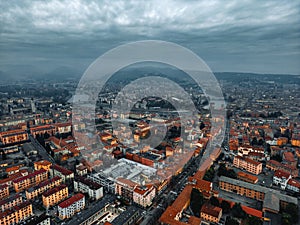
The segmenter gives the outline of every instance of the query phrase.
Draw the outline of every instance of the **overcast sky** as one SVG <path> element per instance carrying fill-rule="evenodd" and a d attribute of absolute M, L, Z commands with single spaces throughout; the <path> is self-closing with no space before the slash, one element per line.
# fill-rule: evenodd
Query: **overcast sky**
<path fill-rule="evenodd" d="M 139 40 L 156 39 L 174 42 L 190 49 L 199 55 L 210 67 L 214 71 L 236 71 L 243 72 L 300 74 L 300 1 L 287 0 L 283 1 L 200 1 L 192 0 L 170 1 L 166 0 L 154 1 L 93 1 L 73 0 L 59 1 L 55 0 L 43 1 L 23 0 L 25 1 L 3 0 L 0 4 L 0 71 L 6 75 L 13 72 L 23 73 L 24 68 L 31 67 L 45 72 L 55 70 L 59 68 L 71 68 L 81 73 L 98 57 L 106 51 L 121 44 Z"/>

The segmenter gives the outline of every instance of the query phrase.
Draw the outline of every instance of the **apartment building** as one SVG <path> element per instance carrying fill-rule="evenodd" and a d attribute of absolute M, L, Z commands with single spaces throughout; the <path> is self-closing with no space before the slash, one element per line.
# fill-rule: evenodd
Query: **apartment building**
<path fill-rule="evenodd" d="M 34 168 L 35 170 L 39 170 L 43 169 L 47 171 L 50 171 L 52 164 L 52 163 L 47 160 L 42 160 L 40 161 L 34 162 Z"/>
<path fill-rule="evenodd" d="M 21 129 L 16 129 L 18 130 L 14 130 L 8 131 L 0 132 L 0 142 L 4 145 L 12 144 L 27 141 L 29 140 L 28 133 L 25 131 Z"/>
<path fill-rule="evenodd" d="M 116 194 L 123 197 L 125 199 L 129 201 L 132 201 L 133 199 L 133 190 L 140 185 L 128 179 L 123 178 L 119 177 L 120 178 L 117 178 L 115 185 L 115 194 Z"/>
<path fill-rule="evenodd" d="M 41 170 L 35 171 L 31 173 L 26 176 L 21 177 L 14 180 L 13 181 L 13 185 L 16 192 L 20 192 L 34 186 L 39 184 L 39 183 L 48 179 L 48 173 L 46 170 L 42 169 Z"/>
<path fill-rule="evenodd" d="M 220 189 L 230 192 L 245 196 L 249 198 L 255 199 L 263 202 L 263 211 L 268 211 L 274 213 L 279 213 L 280 209 L 286 207 L 288 203 L 298 204 L 297 198 L 282 194 L 280 191 L 275 190 L 265 187 L 234 179 L 223 176 L 219 177 L 219 185 Z"/>
<path fill-rule="evenodd" d="M 25 195 L 26 193 L 26 198 L 29 200 L 33 199 L 37 197 L 46 191 L 53 188 L 58 186 L 61 185 L 62 181 L 63 180 L 59 177 L 57 176 L 42 182 L 38 185 L 30 188 L 26 190 Z"/>
<path fill-rule="evenodd" d="M 50 171 L 51 177 L 53 177 L 57 176 L 61 177 L 63 182 L 69 182 L 73 181 L 74 177 L 74 173 L 71 171 L 63 167 L 56 164 L 55 164 L 51 166 L 51 170 Z"/>
<path fill-rule="evenodd" d="M 238 168 L 243 169 L 244 169 L 249 172 L 257 175 L 261 173 L 262 171 L 262 163 L 256 161 L 248 158 L 246 158 L 239 156 L 235 156 L 233 161 L 233 165 Z"/>
<path fill-rule="evenodd" d="M 64 220 L 64 219 L 72 217 L 75 213 L 80 212 L 85 206 L 85 197 L 83 194 L 79 193 L 76 194 L 58 205 L 58 214 L 60 218 L 60 219 Z"/>
<path fill-rule="evenodd" d="M 17 206 L 15 206 L 11 209 L 9 209 L 1 213 L 0 214 L 0 224 L 3 225 L 8 225 L 17 224 L 22 220 L 26 219 L 33 215 L 32 205 L 30 202 L 26 201 Z"/>
<path fill-rule="evenodd" d="M 200 216 L 203 220 L 214 223 L 218 223 L 220 220 L 222 216 L 222 209 L 218 207 L 208 204 L 210 203 L 205 203 L 201 208 L 200 212 Z"/>
<path fill-rule="evenodd" d="M 9 186 L 7 184 L 3 184 L 1 185 L 0 186 L 0 200 L 5 198 L 9 196 Z"/>
<path fill-rule="evenodd" d="M 293 192 L 300 193 L 300 181 L 293 179 L 289 179 L 287 183 L 286 190 L 292 191 Z"/>
<path fill-rule="evenodd" d="M 154 198 L 156 194 L 156 190 L 154 186 L 152 185 L 148 185 L 144 186 L 138 186 L 134 188 L 133 193 L 133 202 L 134 202 L 141 206 L 145 208 L 149 206 L 151 206 L 153 198 Z"/>
<path fill-rule="evenodd" d="M 42 194 L 42 198 L 43 204 L 45 208 L 48 208 L 55 205 L 68 197 L 68 189 L 67 185 L 63 184 L 59 186 L 54 188 L 47 191 Z"/>
<path fill-rule="evenodd" d="M 291 175 L 290 174 L 280 170 L 277 170 L 274 174 L 273 178 L 273 182 L 275 185 L 279 185 L 283 190 L 286 188 L 288 181 L 291 177 Z"/>
<path fill-rule="evenodd" d="M 22 203 L 23 202 L 23 198 L 21 194 L 17 193 L 18 194 L 12 195 L 9 197 L 0 201 L 0 209 L 2 212 L 9 209 L 13 208 L 13 207 L 18 205 Z"/>
<path fill-rule="evenodd" d="M 258 177 L 247 173 L 242 172 L 238 172 L 237 174 L 237 178 L 240 180 L 247 182 L 252 183 L 254 184 L 258 182 Z"/>
<path fill-rule="evenodd" d="M 87 193 L 91 199 L 95 199 L 97 200 L 103 197 L 103 186 L 95 182 L 89 178 L 87 178 L 80 176 L 76 176 L 74 180 L 74 191 L 77 192 Z"/>

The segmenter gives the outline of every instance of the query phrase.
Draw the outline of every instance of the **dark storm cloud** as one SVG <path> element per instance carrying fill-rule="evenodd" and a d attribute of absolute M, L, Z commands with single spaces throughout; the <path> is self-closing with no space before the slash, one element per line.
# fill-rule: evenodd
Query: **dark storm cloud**
<path fill-rule="evenodd" d="M 68 1 L 51 0 L 47 1 L 32 1 L 1 1 L 0 6 L 1 33 L 0 48 L 1 70 L 8 70 L 15 65 L 28 64 L 48 70 L 64 65 L 75 67 L 81 71 L 99 55 L 113 47 L 131 41 L 150 39 L 158 39 L 175 42 L 191 49 L 204 59 L 214 71 L 244 71 L 300 74 L 299 62 L 300 58 L 300 3 L 296 1 L 178 1 L 87 1 L 80 0 Z"/>

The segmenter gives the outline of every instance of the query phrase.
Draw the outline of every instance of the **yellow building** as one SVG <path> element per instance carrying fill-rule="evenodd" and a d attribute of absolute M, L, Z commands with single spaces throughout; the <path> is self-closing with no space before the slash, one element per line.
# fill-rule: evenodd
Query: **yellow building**
<path fill-rule="evenodd" d="M 18 130 L 14 130 L 2 132 L 0 132 L 0 141 L 5 145 L 10 144 L 17 143 L 21 142 L 26 141 L 29 139 L 27 132 L 23 130 L 19 129 Z"/>
<path fill-rule="evenodd" d="M 53 178 L 52 179 L 41 182 L 39 185 L 32 187 L 26 190 L 26 198 L 29 200 L 39 196 L 39 195 L 48 190 L 60 185 L 62 183 L 62 179 L 59 177 L 57 176 Z"/>
<path fill-rule="evenodd" d="M 17 206 L 15 206 L 11 209 L 5 211 L 1 213 L 0 214 L 0 224 L 3 225 L 7 225 L 16 224 L 25 219 L 28 218 L 33 215 L 32 206 L 32 204 L 27 201 L 26 201 Z"/>
<path fill-rule="evenodd" d="M 47 191 L 42 194 L 42 198 L 43 204 L 45 208 L 48 208 L 55 205 L 63 200 L 68 197 L 68 189 L 67 185 L 63 184 L 59 186 L 54 188 Z"/>
<path fill-rule="evenodd" d="M 40 161 L 34 162 L 34 168 L 35 170 L 39 170 L 43 169 L 47 171 L 50 171 L 52 164 L 52 163 L 47 160 L 42 160 Z"/>
<path fill-rule="evenodd" d="M 41 170 L 32 172 L 26 176 L 21 177 L 14 180 L 13 181 L 13 185 L 16 192 L 18 192 L 22 191 L 39 184 L 39 183 L 48 179 L 48 173 L 46 170 L 42 169 Z"/>
<path fill-rule="evenodd" d="M 9 186 L 6 184 L 2 184 L 4 185 L 0 185 L 0 200 L 5 198 L 9 196 Z"/>
<path fill-rule="evenodd" d="M 201 209 L 200 214 L 201 219 L 203 219 L 210 222 L 217 223 L 219 222 L 222 216 L 222 209 L 218 207 L 211 205 L 207 203 L 203 205 Z"/>

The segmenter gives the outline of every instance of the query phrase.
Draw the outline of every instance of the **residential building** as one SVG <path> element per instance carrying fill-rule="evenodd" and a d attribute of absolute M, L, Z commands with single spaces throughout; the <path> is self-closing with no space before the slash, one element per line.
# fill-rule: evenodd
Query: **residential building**
<path fill-rule="evenodd" d="M 115 185 L 115 194 L 116 194 L 123 197 L 125 199 L 129 201 L 132 201 L 133 199 L 133 190 L 140 185 L 128 179 L 123 178 L 119 177 L 120 178 L 117 178 Z"/>
<path fill-rule="evenodd" d="M 5 198 L 9 196 L 9 186 L 7 184 L 3 184 L 1 185 L 0 186 L 0 200 Z"/>
<path fill-rule="evenodd" d="M 62 183 L 62 179 L 59 177 L 57 176 L 42 182 L 36 186 L 30 188 L 26 190 L 26 198 L 29 200 L 37 197 L 46 191 L 60 185 Z"/>
<path fill-rule="evenodd" d="M 8 209 L 10 209 L 17 205 L 21 204 L 23 202 L 23 198 L 21 194 L 17 193 L 18 194 L 12 195 L 9 197 L 0 201 L 0 209 L 2 212 Z"/>
<path fill-rule="evenodd" d="M 42 198 L 43 204 L 45 208 L 48 208 L 55 205 L 63 200 L 68 197 L 68 189 L 67 185 L 63 184 L 59 186 L 54 188 L 47 191 L 42 194 Z"/>
<path fill-rule="evenodd" d="M 76 172 L 79 176 L 83 176 L 87 174 L 88 172 L 88 170 L 86 166 L 82 165 L 78 165 L 77 167 L 76 165 Z"/>
<path fill-rule="evenodd" d="M 43 169 L 47 171 L 50 171 L 52 164 L 52 163 L 47 160 L 43 160 L 35 162 L 34 163 L 34 169 L 37 170 Z"/>
<path fill-rule="evenodd" d="M 51 125 L 42 125 L 40 126 L 31 127 L 30 129 L 30 132 L 35 139 L 37 135 L 43 135 L 47 133 L 48 134 L 51 136 L 55 134 L 55 127 Z"/>
<path fill-rule="evenodd" d="M 71 171 L 63 167 L 56 164 L 55 164 L 51 166 L 51 170 L 50 171 L 51 177 L 53 177 L 57 176 L 61 177 L 63 182 L 71 182 L 74 178 L 74 173 Z"/>
<path fill-rule="evenodd" d="M 29 222 L 26 223 L 26 225 L 51 225 L 51 217 L 45 214 L 43 214 L 39 216 L 34 218 L 34 219 Z"/>
<path fill-rule="evenodd" d="M 295 167 L 297 166 L 297 160 L 295 158 L 293 153 L 291 152 L 284 152 L 282 156 L 283 161 L 284 163 L 292 166 Z"/>
<path fill-rule="evenodd" d="M 247 182 L 252 183 L 254 184 L 258 182 L 258 177 L 244 172 L 238 172 L 237 174 L 237 178 L 240 180 Z"/>
<path fill-rule="evenodd" d="M 277 170 L 281 170 L 285 172 L 289 173 L 293 176 L 291 177 L 297 177 L 298 175 L 299 169 L 298 171 L 297 167 L 287 164 L 284 164 L 274 160 L 270 160 L 266 163 L 266 167 L 270 169 L 271 170 L 275 171 Z"/>
<path fill-rule="evenodd" d="M 15 130 L 12 130 L 8 131 L 0 132 L 0 143 L 1 141 L 3 145 L 5 145 L 19 143 L 24 142 L 29 140 L 28 134 L 25 130 L 19 129 Z"/>
<path fill-rule="evenodd" d="M 233 165 L 238 168 L 244 169 L 249 172 L 258 175 L 256 174 L 260 174 L 262 171 L 262 163 L 258 162 L 248 158 L 244 158 L 240 156 L 235 156 L 233 161 Z"/>
<path fill-rule="evenodd" d="M 154 198 L 156 194 L 156 190 L 154 186 L 152 185 L 147 185 L 143 186 L 138 186 L 134 188 L 133 193 L 133 202 L 134 202 L 141 206 L 145 208 L 149 206 L 151 206 L 153 198 Z"/>
<path fill-rule="evenodd" d="M 286 190 L 292 191 L 293 192 L 300 193 L 300 181 L 293 179 L 289 179 L 287 183 Z"/>
<path fill-rule="evenodd" d="M 88 194 L 90 198 L 98 200 L 99 199 L 103 197 L 103 186 L 95 182 L 89 178 L 87 178 L 80 176 L 76 176 L 74 180 L 74 191 L 77 192 L 87 193 Z"/>
<path fill-rule="evenodd" d="M 298 204 L 297 198 L 282 194 L 280 191 L 275 190 L 265 187 L 238 180 L 223 176 L 219 177 L 219 185 L 220 189 L 230 192 L 233 192 L 237 194 L 245 196 L 249 198 L 255 199 L 263 202 L 263 211 L 267 211 L 275 213 L 279 212 L 281 208 L 285 208 L 288 203 Z"/>
<path fill-rule="evenodd" d="M 72 217 L 75 213 L 80 212 L 85 206 L 85 197 L 83 194 L 79 193 L 76 194 L 58 205 L 58 215 L 60 218 L 60 219 L 64 220 L 64 219 Z"/>
<path fill-rule="evenodd" d="M 221 217 L 222 217 L 222 209 L 218 207 L 208 204 L 210 203 L 205 203 L 201 208 L 200 212 L 200 216 L 203 220 L 215 223 L 217 223 L 219 222 Z"/>
<path fill-rule="evenodd" d="M 21 177 L 14 180 L 13 181 L 13 185 L 16 192 L 18 192 L 22 191 L 39 184 L 41 182 L 47 179 L 48 179 L 48 173 L 46 170 L 42 169 L 41 170 L 35 171 L 31 173 L 26 176 Z"/>
<path fill-rule="evenodd" d="M 292 177 L 291 176 L 290 174 L 280 170 L 277 170 L 274 174 L 273 179 L 273 183 L 280 186 L 283 190 L 286 188 L 288 180 Z"/>
<path fill-rule="evenodd" d="M 15 206 L 11 209 L 9 209 L 1 213 L 0 214 L 0 224 L 2 225 L 6 225 L 17 224 L 22 220 L 26 219 L 33 215 L 32 205 L 30 202 L 26 201 L 17 206 Z"/>

